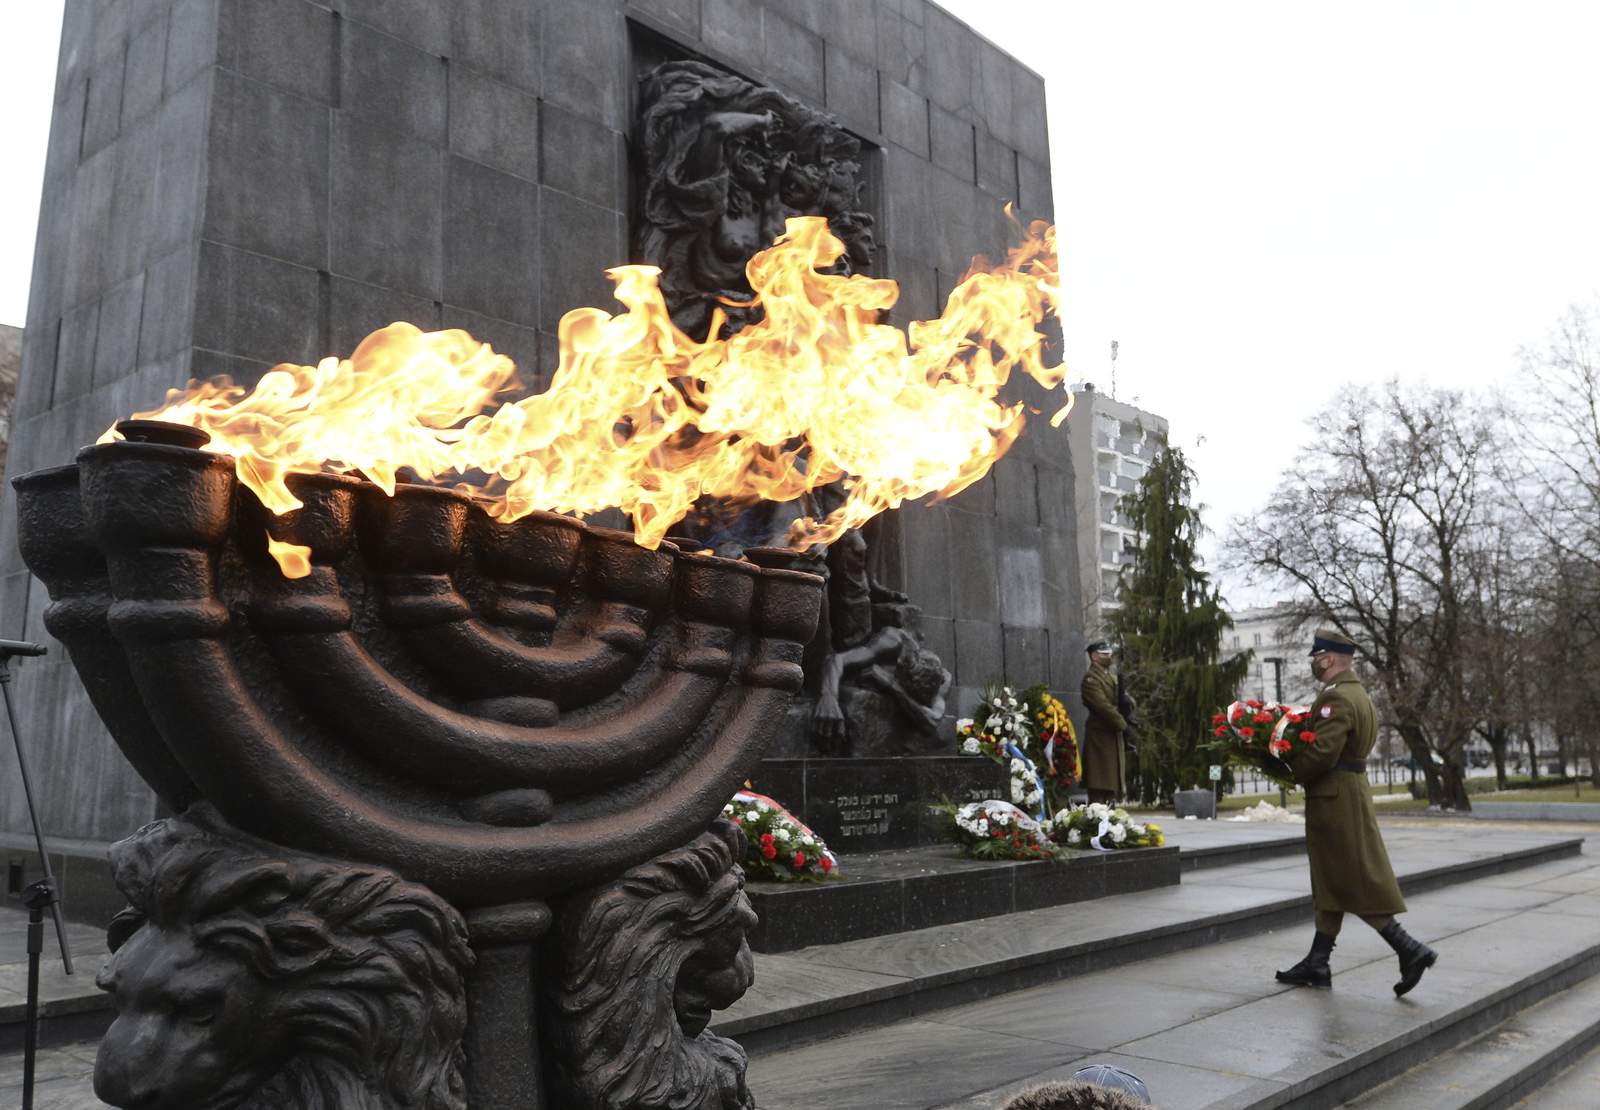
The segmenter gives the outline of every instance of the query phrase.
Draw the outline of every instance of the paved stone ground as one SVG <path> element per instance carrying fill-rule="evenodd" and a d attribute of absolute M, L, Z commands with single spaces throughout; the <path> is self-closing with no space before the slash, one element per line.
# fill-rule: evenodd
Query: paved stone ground
<path fill-rule="evenodd" d="M 749 1078 L 763 1110 L 958 1110 L 990 1110 L 1032 1083 L 1063 1078 L 1092 1062 L 1115 1063 L 1143 1076 L 1163 1110 L 1248 1102 L 1384 1040 L 1421 1027 L 1468 998 L 1502 988 L 1527 968 L 1554 961 L 1592 940 L 1572 925 L 1574 913 L 1600 917 L 1600 868 L 1589 854 L 1411 898 L 1407 927 L 1441 949 L 1442 962 L 1412 997 L 1396 1001 L 1389 990 L 1395 974 L 1392 954 L 1370 929 L 1352 921 L 1335 952 L 1336 983 L 1333 992 L 1281 988 L 1270 975 L 1305 954 L 1310 929 L 1287 930 L 1178 953 L 946 1009 L 870 1031 L 757 1057 Z"/>

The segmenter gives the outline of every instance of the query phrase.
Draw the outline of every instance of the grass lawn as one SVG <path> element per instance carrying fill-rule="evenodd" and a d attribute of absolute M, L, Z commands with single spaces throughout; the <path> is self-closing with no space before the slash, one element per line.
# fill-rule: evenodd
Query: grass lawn
<path fill-rule="evenodd" d="M 1235 813 L 1254 806 L 1264 800 L 1275 806 L 1279 804 L 1279 795 L 1275 790 L 1269 793 L 1224 795 L 1218 802 L 1218 813 Z M 1393 785 L 1369 783 L 1369 792 L 1375 796 L 1390 794 L 1403 795 L 1409 794 L 1405 783 L 1397 783 Z M 1303 810 L 1303 795 L 1292 789 L 1288 794 L 1289 810 Z M 1405 811 L 1412 807 L 1408 802 L 1383 803 L 1378 812 Z M 1128 806 L 1129 811 L 1135 813 L 1158 813 L 1163 810 L 1154 807 Z M 1427 805 L 1424 801 L 1419 807 L 1425 810 Z"/>

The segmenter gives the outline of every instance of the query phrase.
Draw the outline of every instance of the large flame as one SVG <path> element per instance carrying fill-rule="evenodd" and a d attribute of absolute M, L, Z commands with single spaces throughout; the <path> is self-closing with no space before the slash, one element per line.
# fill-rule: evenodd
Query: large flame
<path fill-rule="evenodd" d="M 402 466 L 429 483 L 479 472 L 489 478 L 463 487 L 491 498 L 490 511 L 508 521 L 538 509 L 585 515 L 616 507 L 631 515 L 638 543 L 653 548 L 702 495 L 742 502 L 794 500 L 823 485 L 838 483 L 845 499 L 821 519 L 802 517 L 789 531 L 792 546 L 824 543 L 911 498 L 953 495 L 985 474 L 1022 430 L 1024 407 L 998 399 L 1012 370 L 1019 367 L 1049 389 L 1062 383 L 1061 368 L 1044 365 L 1039 324 L 1059 307 L 1054 228 L 1036 222 L 998 267 L 977 259 L 936 320 L 912 323 L 907 333 L 878 321 L 899 295 L 894 281 L 824 273 L 845 250 L 820 217 L 789 219 L 785 234 L 748 264 L 749 281 L 764 311 L 760 320 L 724 339 L 719 318 L 701 342 L 675 328 L 659 291 L 655 266 L 622 266 L 608 271 L 625 312 L 573 309 L 559 323 L 560 363 L 546 391 L 509 403 L 495 400 L 516 384 L 513 363 L 459 329 L 427 333 L 402 322 L 368 335 L 347 361 L 329 357 L 313 367 L 280 364 L 248 391 L 222 378 L 170 392 L 164 407 L 138 416 L 200 427 L 212 436 L 209 449 L 234 456 L 239 478 L 276 514 L 300 506 L 283 481 L 288 474 L 356 470 L 391 493 Z M 305 573 L 304 552 L 289 557 L 272 541 L 286 574 Z"/>

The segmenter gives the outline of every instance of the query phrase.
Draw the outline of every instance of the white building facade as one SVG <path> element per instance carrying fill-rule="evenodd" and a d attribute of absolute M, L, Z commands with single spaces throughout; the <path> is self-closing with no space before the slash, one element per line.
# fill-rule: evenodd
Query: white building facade
<path fill-rule="evenodd" d="M 1117 586 L 1120 570 L 1133 559 L 1137 536 L 1117 506 L 1123 496 L 1134 491 L 1156 453 L 1167 443 L 1168 420 L 1096 390 L 1091 382 L 1077 388 L 1074 407 L 1067 420 L 1075 480 L 1074 494 L 1083 600 L 1083 625 L 1088 641 L 1106 636 L 1105 618 L 1117 603 Z"/>
<path fill-rule="evenodd" d="M 1292 628 L 1291 603 L 1283 602 L 1276 605 L 1244 609 L 1231 614 L 1235 626 L 1223 636 L 1222 655 L 1227 657 L 1245 650 L 1251 651 L 1250 669 L 1238 692 L 1239 698 L 1281 702 L 1293 705 L 1307 705 L 1314 699 L 1317 685 L 1310 673 L 1309 659 L 1312 637 L 1310 628 Z"/>

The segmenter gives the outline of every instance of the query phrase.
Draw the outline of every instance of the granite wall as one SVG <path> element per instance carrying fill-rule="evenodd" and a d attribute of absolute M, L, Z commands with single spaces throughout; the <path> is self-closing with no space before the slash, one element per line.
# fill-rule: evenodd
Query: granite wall
<path fill-rule="evenodd" d="M 252 380 L 273 363 L 348 352 L 366 332 L 394 320 L 465 328 L 515 358 L 532 384 L 553 367 L 555 322 L 573 306 L 612 304 L 603 268 L 627 260 L 630 199 L 628 136 L 635 60 L 663 53 L 703 57 L 828 109 L 873 147 L 883 272 L 903 285 L 899 322 L 932 314 L 973 254 L 1004 247 L 1003 201 L 1017 200 L 1025 217 L 1052 215 L 1043 80 L 925 0 L 68 0 L 8 473 L 66 462 L 118 417 L 153 405 L 192 374 Z M 952 710 L 964 710 L 982 683 L 1001 674 L 1075 690 L 1082 664 L 1070 462 L 1061 434 L 1038 418 L 991 477 L 945 506 L 907 508 L 887 531 L 887 570 L 925 607 L 928 640 L 958 674 Z M 57 646 L 48 661 L 24 663 L 17 681 L 22 721 L 45 797 L 49 832 L 92 840 L 119 837 L 154 815 L 154 800 L 111 745 Z M 16 555 L 14 498 L 8 486 L 0 513 L 0 635 L 49 641 L 40 619 L 47 600 Z M 26 828 L 19 786 L 0 754 L 0 830 Z"/>

